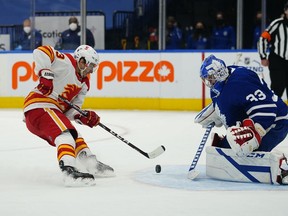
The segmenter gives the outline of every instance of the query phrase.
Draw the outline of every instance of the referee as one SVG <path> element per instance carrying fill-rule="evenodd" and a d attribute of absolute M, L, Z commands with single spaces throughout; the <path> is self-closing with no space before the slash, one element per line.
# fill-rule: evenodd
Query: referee
<path fill-rule="evenodd" d="M 274 20 L 270 24 L 266 29 L 261 35 L 259 39 L 258 47 L 258 51 L 260 55 L 261 61 L 261 65 L 269 67 L 271 83 L 271 88 L 277 96 L 282 97 L 282 96 L 286 88 L 287 100 L 288 98 L 288 1 L 284 6 L 284 13 L 283 17 Z M 270 51 L 268 57 L 267 53 L 268 47 Z"/>

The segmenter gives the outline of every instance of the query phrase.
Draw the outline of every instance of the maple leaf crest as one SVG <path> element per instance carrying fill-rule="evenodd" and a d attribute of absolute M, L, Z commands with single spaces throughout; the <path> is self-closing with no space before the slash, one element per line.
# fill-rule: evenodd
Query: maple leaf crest
<path fill-rule="evenodd" d="M 158 71 L 158 73 L 162 76 L 168 76 L 170 73 L 170 69 L 164 64 Z"/>

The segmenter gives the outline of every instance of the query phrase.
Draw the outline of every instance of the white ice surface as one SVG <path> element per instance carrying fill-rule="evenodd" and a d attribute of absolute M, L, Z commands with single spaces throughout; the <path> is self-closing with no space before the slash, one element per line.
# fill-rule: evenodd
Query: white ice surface
<path fill-rule="evenodd" d="M 0 216 L 7 216 L 95 216 L 189 216 L 219 216 L 229 215 L 234 216 L 258 215 L 277 216 L 287 215 L 287 209 L 288 197 L 287 188 L 282 189 L 278 186 L 249 184 L 243 185 L 235 183 L 215 182 L 206 186 L 204 177 L 203 184 L 200 180 L 190 183 L 195 185 L 195 191 L 185 177 L 205 130 L 192 122 L 196 113 L 190 112 L 123 111 L 116 111 L 98 110 L 103 124 L 104 124 L 144 151 L 149 152 L 161 145 L 166 146 L 166 152 L 157 158 L 149 160 L 121 141 L 99 127 L 91 129 L 84 126 L 77 126 L 92 150 L 100 160 L 112 166 L 116 172 L 116 177 L 107 179 L 97 179 L 97 185 L 93 187 L 77 188 L 67 188 L 63 186 L 61 173 L 58 167 L 56 156 L 56 149 L 50 146 L 44 141 L 30 133 L 22 121 L 22 110 L 0 110 L 1 133 L 0 156 Z M 204 176 L 203 170 L 205 163 L 205 151 L 202 155 L 197 166 Z M 277 148 L 287 151 L 288 141 L 287 139 Z M 154 170 L 156 164 L 160 164 L 163 172 L 156 174 Z M 215 128 L 214 131 L 223 132 L 222 129 Z M 141 182 L 141 174 L 146 181 Z M 147 182 L 150 177 L 151 182 Z M 157 183 L 162 183 L 160 187 Z"/>

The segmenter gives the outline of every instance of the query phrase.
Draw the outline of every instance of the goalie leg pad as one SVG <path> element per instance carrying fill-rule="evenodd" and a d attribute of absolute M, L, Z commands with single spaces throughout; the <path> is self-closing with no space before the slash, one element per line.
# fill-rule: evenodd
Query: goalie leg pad
<path fill-rule="evenodd" d="M 222 180 L 242 182 L 255 182 L 260 183 L 279 184 L 279 177 L 282 171 L 280 167 L 284 158 L 283 153 L 275 152 L 253 152 L 246 156 L 242 157 L 237 156 L 235 152 L 231 149 L 226 149 L 210 146 L 206 146 L 206 175 L 212 178 Z"/>

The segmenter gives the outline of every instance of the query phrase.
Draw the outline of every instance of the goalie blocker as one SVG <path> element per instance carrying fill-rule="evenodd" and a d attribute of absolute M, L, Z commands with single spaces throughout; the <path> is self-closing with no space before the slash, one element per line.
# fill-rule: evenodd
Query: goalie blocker
<path fill-rule="evenodd" d="M 206 175 L 212 178 L 222 180 L 242 182 L 253 182 L 260 183 L 279 184 L 283 184 L 288 185 L 288 181 L 287 160 L 284 154 L 276 151 L 270 152 L 255 151 L 246 156 L 242 157 L 237 156 L 232 149 L 228 149 L 211 146 L 207 146 L 206 149 Z"/>

